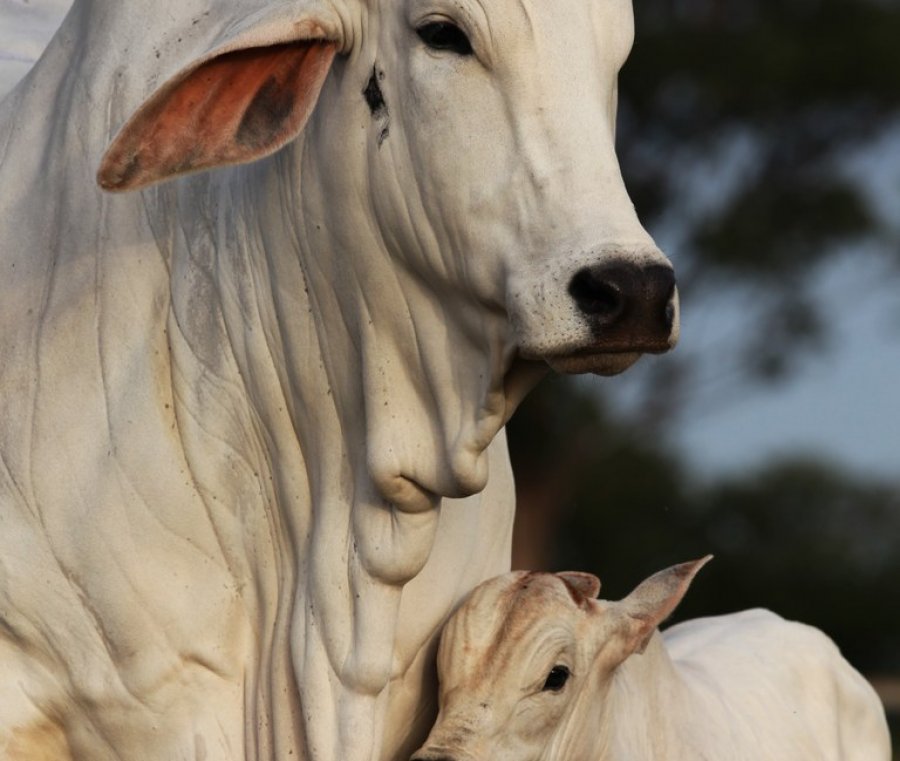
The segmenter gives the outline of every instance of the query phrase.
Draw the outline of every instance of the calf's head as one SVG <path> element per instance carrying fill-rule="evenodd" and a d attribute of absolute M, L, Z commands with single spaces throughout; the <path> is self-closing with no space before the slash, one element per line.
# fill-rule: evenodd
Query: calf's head
<path fill-rule="evenodd" d="M 251 162 L 292 143 L 304 177 L 323 190 L 324 203 L 305 214 L 330 227 L 331 248 L 357 252 L 374 240 L 402 267 L 485 308 L 507 315 L 509 346 L 523 358 L 545 361 L 562 372 L 620 373 L 643 353 L 666 351 L 678 340 L 678 310 L 673 269 L 638 222 L 625 189 L 614 152 L 617 74 L 633 43 L 631 0 L 304 0 L 289 4 L 246 0 L 215 12 L 229 17 L 208 35 L 208 50 L 182 65 L 128 120 L 103 159 L 98 178 L 109 191 L 139 188 L 175 175 L 230 164 Z M 189 23 L 211 24 L 208 13 Z"/>
<path fill-rule="evenodd" d="M 710 557 L 662 570 L 643 582 L 622 601 L 597 600 L 601 582 L 590 574 L 512 572 L 481 584 L 444 627 L 439 648 L 440 714 L 424 746 L 413 757 L 412 761 L 537 761 L 541 759 L 575 759 L 599 757 L 604 701 L 614 672 L 630 655 L 642 652 L 658 626 L 677 606 L 697 572 Z"/>

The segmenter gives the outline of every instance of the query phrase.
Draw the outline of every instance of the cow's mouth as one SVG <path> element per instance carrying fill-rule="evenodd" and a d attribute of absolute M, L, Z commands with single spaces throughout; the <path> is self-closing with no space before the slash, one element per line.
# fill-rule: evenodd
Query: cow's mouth
<path fill-rule="evenodd" d="M 640 358 L 644 352 L 636 351 L 608 351 L 585 350 L 564 354 L 544 357 L 547 364 L 556 372 L 563 374 L 580 374 L 591 373 L 603 376 L 613 376 L 621 373 L 633 366 Z"/>

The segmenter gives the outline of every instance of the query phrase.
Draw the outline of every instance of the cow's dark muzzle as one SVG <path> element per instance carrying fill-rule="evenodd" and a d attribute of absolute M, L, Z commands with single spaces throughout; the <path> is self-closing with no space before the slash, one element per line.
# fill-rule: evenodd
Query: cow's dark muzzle
<path fill-rule="evenodd" d="M 581 268 L 571 279 L 568 290 L 583 318 L 588 324 L 594 337 L 593 343 L 586 351 L 593 354 L 618 353 L 661 353 L 673 347 L 675 337 L 673 333 L 677 312 L 675 276 L 671 266 L 656 264 L 642 266 L 628 262 L 616 262 Z"/>

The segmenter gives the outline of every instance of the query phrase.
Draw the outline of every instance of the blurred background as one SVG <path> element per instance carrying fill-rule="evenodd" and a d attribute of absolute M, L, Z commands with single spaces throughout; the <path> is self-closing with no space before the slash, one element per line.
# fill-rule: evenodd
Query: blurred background
<path fill-rule="evenodd" d="M 900 0 L 635 0 L 637 40 L 620 82 L 619 149 L 625 179 L 641 217 L 677 267 L 682 303 L 682 341 L 672 355 L 646 358 L 621 378 L 548 378 L 517 413 L 509 428 L 519 499 L 514 568 L 588 570 L 604 579 L 604 597 L 619 598 L 645 577 L 668 565 L 713 552 L 717 558 L 699 576 L 674 620 L 760 606 L 823 628 L 879 689 L 890 712 L 896 746 L 900 746 L 900 60 Z M 0 0 L 0 95 L 28 70 L 66 10 L 70 0 Z"/>
<path fill-rule="evenodd" d="M 590 570 L 603 578 L 605 598 L 619 598 L 645 577 L 670 564 L 715 553 L 672 620 L 761 606 L 823 628 L 879 689 L 890 712 L 895 746 L 900 745 L 900 1 L 886 0 L 636 0 L 636 47 L 621 74 L 618 145 L 623 174 L 641 218 L 675 265 L 682 299 L 682 340 L 672 355 L 645 358 L 632 370 L 617 378 L 547 378 L 508 426 L 519 498 L 514 568 Z"/>

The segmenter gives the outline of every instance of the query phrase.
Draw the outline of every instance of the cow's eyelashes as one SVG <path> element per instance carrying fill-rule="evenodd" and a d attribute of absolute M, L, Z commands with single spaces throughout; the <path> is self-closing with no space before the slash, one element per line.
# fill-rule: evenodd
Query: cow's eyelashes
<path fill-rule="evenodd" d="M 472 55 L 473 49 L 470 41 L 465 32 L 452 22 L 446 21 L 432 21 L 419 26 L 416 31 L 421 40 L 430 48 L 434 50 L 447 51 L 463 56 Z"/>
<path fill-rule="evenodd" d="M 542 688 L 542 691 L 558 692 L 562 690 L 571 675 L 570 671 L 566 666 L 560 665 L 556 665 L 551 670 L 548 675 Z"/>

